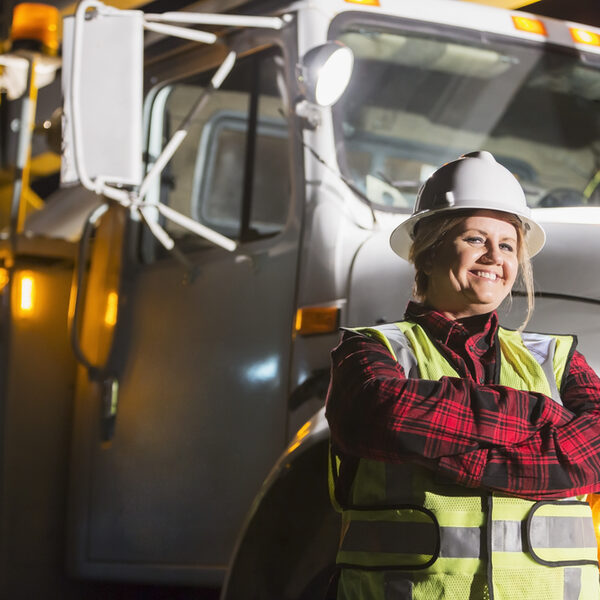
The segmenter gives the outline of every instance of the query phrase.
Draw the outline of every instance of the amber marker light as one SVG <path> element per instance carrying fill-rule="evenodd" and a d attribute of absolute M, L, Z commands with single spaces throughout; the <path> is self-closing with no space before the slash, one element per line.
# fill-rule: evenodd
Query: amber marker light
<path fill-rule="evenodd" d="M 379 7 L 380 5 L 380 1 L 378 0 L 345 0 L 345 2 L 355 4 L 370 6 L 375 6 Z"/>
<path fill-rule="evenodd" d="M 524 31 L 529 33 L 533 33 L 541 35 L 547 36 L 546 28 L 541 20 L 535 19 L 527 17 L 512 15 L 513 24 L 517 30 Z"/>
<path fill-rule="evenodd" d="M 104 320 L 106 325 L 110 327 L 114 326 L 117 322 L 118 300 L 118 294 L 112 290 L 108 295 L 107 299 L 107 303 L 105 315 Z"/>
<path fill-rule="evenodd" d="M 18 282 L 19 306 L 20 313 L 25 316 L 31 314 L 33 311 L 35 303 L 35 297 L 36 289 L 34 277 L 31 273 L 24 272 L 20 274 Z"/>
<path fill-rule="evenodd" d="M 21 3 L 14 6 L 12 24 L 10 36 L 12 40 L 34 40 L 40 42 L 49 50 L 53 53 L 57 52 L 59 45 L 59 32 L 60 14 L 57 8 L 46 4 L 36 3 Z"/>
<path fill-rule="evenodd" d="M 579 28 L 570 28 L 570 32 L 573 39 L 576 43 L 581 44 L 591 45 L 600 47 L 600 34 L 592 31 L 586 30 Z"/>
<path fill-rule="evenodd" d="M 305 307 L 297 309 L 295 324 L 295 330 L 297 334 L 304 335 L 330 333 L 334 332 L 338 329 L 339 323 L 339 308 L 335 306 L 315 306 L 313 307 Z"/>

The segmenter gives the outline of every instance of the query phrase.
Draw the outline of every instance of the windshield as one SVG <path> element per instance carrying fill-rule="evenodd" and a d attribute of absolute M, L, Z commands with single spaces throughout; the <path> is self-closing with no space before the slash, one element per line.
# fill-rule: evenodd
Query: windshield
<path fill-rule="evenodd" d="M 553 47 L 502 41 L 467 41 L 438 34 L 385 30 L 381 27 L 351 24 L 336 37 L 355 51 L 355 68 L 350 86 L 333 110 L 340 167 L 379 209 L 411 211 L 419 187 L 436 168 L 466 152 L 481 149 L 488 150 L 520 180 L 531 207 L 600 205 L 600 70 L 584 63 L 579 57 L 561 52 Z"/>

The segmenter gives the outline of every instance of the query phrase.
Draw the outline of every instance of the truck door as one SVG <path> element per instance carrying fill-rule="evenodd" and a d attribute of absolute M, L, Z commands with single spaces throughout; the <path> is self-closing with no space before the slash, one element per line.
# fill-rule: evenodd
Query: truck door
<path fill-rule="evenodd" d="M 165 252 L 145 230 L 140 250 L 142 258 L 128 300 L 127 323 L 116 323 L 128 331 L 118 378 L 119 388 L 113 438 L 103 441 L 101 386 L 80 376 L 77 391 L 71 495 L 70 562 L 75 573 L 82 577 L 219 585 L 238 531 L 260 484 L 286 443 L 286 404 L 299 237 L 300 209 L 293 168 L 293 139 L 288 130 L 285 101 L 279 92 L 287 86 L 284 53 L 276 47 L 240 58 L 230 75 L 196 118 L 190 134 L 168 166 L 156 191 L 163 202 L 240 243 L 233 254 L 204 240 L 167 221 L 162 224 L 176 242 L 176 253 Z M 192 58 L 185 56 L 169 64 L 170 82 L 159 88 L 149 109 L 149 155 L 154 157 L 207 84 L 214 70 L 177 80 L 177 69 L 189 75 Z"/>

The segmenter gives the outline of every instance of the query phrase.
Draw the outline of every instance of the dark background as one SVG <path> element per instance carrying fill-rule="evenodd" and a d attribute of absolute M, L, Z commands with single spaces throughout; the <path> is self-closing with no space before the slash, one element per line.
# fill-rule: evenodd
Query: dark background
<path fill-rule="evenodd" d="M 546 16 L 571 20 L 600 27 L 600 0 L 542 0 L 523 7 L 521 10 Z"/>

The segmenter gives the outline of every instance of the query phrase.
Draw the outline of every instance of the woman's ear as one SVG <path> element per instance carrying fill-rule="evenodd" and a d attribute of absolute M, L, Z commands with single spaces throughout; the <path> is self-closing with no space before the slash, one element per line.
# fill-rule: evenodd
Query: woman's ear
<path fill-rule="evenodd" d="M 432 270 L 433 262 L 435 255 L 435 248 L 430 248 L 426 256 L 423 261 L 422 266 L 422 270 L 425 274 L 429 276 Z"/>

